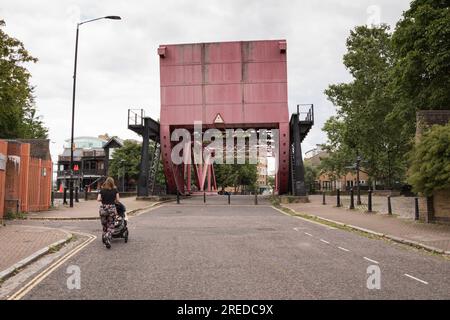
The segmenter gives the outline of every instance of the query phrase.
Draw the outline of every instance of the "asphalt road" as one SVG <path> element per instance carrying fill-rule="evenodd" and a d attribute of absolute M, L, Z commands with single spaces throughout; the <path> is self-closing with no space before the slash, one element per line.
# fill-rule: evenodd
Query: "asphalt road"
<path fill-rule="evenodd" d="M 183 200 L 179 206 L 173 202 L 144 213 L 130 220 L 130 241 L 126 244 L 121 240 L 114 240 L 112 250 L 107 250 L 101 243 L 101 236 L 52 273 L 28 293 L 23 299 L 450 299 L 450 260 L 382 240 L 373 239 L 348 231 L 335 229 L 286 215 L 274 209 L 261 199 L 258 206 L 252 205 L 253 198 L 241 199 L 229 207 L 223 197 L 214 198 L 216 202 L 208 200 L 207 205 L 203 205 L 203 198 Z M 101 235 L 98 221 L 68 222 L 47 222 L 47 224 Z M 81 289 L 67 289 L 67 268 L 72 265 L 79 266 L 81 273 Z M 374 265 L 379 266 L 381 273 L 381 289 L 368 289 L 366 285 L 368 277 L 367 268 Z"/>

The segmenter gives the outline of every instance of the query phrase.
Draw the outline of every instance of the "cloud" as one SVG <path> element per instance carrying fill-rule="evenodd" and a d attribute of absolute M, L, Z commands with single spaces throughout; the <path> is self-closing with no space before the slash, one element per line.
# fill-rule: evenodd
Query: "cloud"
<path fill-rule="evenodd" d="M 308 1 L 255 0 L 161 1 L 70 1 L 44 0 L 38 1 L 16 0 L 3 0 L 0 10 L 0 17 L 7 22 L 6 31 L 23 42 L 32 55 L 39 59 L 39 63 L 29 66 L 35 91 L 37 106 L 50 130 L 53 158 L 61 152 L 64 140 L 70 136 L 73 61 L 76 21 L 107 15 L 121 15 L 122 21 L 103 20 L 81 26 L 80 33 L 75 135 L 97 135 L 106 132 L 126 138 L 139 138 L 127 128 L 127 109 L 133 107 L 146 109 L 146 114 L 159 118 L 159 62 L 156 50 L 159 44 L 285 38 L 288 42 L 289 109 L 294 112 L 296 103 L 315 103 L 316 124 L 303 143 L 304 152 L 327 139 L 321 129 L 325 120 L 334 113 L 334 107 L 326 100 L 323 91 L 329 84 L 348 81 L 350 77 L 342 64 L 342 57 L 345 52 L 345 41 L 351 28 L 371 20 L 369 6 L 379 7 L 380 21 L 394 25 L 409 5 L 409 1 L 370 0 L 352 1 L 348 0 Z"/>

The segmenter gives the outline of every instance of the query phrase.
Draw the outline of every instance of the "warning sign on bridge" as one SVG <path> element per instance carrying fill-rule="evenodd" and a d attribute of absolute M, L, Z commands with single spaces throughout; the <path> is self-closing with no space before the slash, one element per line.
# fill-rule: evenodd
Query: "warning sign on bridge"
<path fill-rule="evenodd" d="M 215 118 L 214 121 L 214 123 L 224 123 L 224 121 L 221 115 L 219 114 L 221 113 L 218 113 Z"/>

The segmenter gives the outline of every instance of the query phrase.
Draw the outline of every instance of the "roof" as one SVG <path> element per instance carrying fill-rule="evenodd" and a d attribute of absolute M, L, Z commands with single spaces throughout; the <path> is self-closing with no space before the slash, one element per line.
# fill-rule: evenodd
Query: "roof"
<path fill-rule="evenodd" d="M 110 148 L 119 148 L 123 146 L 123 140 L 117 137 L 112 137 L 103 145 L 103 149 Z"/>

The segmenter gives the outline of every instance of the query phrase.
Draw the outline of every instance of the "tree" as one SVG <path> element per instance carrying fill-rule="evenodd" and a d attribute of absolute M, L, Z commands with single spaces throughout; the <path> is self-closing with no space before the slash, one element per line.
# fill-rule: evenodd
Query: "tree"
<path fill-rule="evenodd" d="M 412 142 L 415 133 L 416 117 L 416 110 L 448 109 L 450 104 L 450 5 L 448 0 L 416 0 L 411 2 L 410 9 L 404 12 L 401 20 L 397 23 L 395 32 L 392 37 L 392 47 L 395 60 L 390 77 L 390 85 L 395 101 L 395 107 L 390 116 L 400 129 L 399 131 L 405 140 Z"/>
<path fill-rule="evenodd" d="M 256 184 L 257 178 L 257 168 L 256 164 L 249 164 L 214 164 L 214 170 L 216 178 L 216 182 L 219 188 L 223 188 L 227 187 L 232 186 L 236 189 L 240 186 L 248 186 L 252 187 Z"/>
<path fill-rule="evenodd" d="M 24 47 L 23 43 L 18 40 L 7 35 L 2 29 L 5 25 L 4 21 L 0 19 L 0 120 L 0 138 L 47 138 L 47 128 L 45 128 L 40 118 L 36 114 L 36 109 L 34 104 L 33 89 L 29 82 L 31 76 L 28 70 L 24 66 L 24 64 L 37 62 L 36 58 L 32 57 Z"/>
<path fill-rule="evenodd" d="M 139 176 L 140 169 L 141 153 L 141 144 L 131 140 L 125 140 L 123 146 L 123 147 L 116 149 L 112 156 L 109 165 L 109 170 L 108 175 L 118 178 L 123 176 L 125 171 L 125 180 L 129 181 L 131 179 L 137 181 Z M 163 186 L 165 185 L 165 179 L 164 174 L 162 168 L 162 163 L 160 159 L 159 170 L 156 179 L 156 184 Z M 149 151 L 150 159 L 153 154 L 154 150 L 154 143 L 150 143 Z"/>
<path fill-rule="evenodd" d="M 311 165 L 305 163 L 304 167 L 305 169 L 305 185 L 310 188 L 309 189 L 310 191 L 314 191 L 315 187 L 315 182 L 319 174 L 319 169 Z"/>
<path fill-rule="evenodd" d="M 427 196 L 433 195 L 433 191 L 450 188 L 450 123 L 444 126 L 434 125 L 421 137 L 420 141 L 414 147 L 410 154 L 411 165 L 408 174 L 408 181 L 413 187 L 413 191 L 422 193 Z"/>
<path fill-rule="evenodd" d="M 324 148 L 329 151 L 330 157 L 324 161 L 323 168 L 338 176 L 348 171 L 347 167 L 354 163 L 359 154 L 365 161 L 365 169 L 374 180 L 384 180 L 386 184 L 390 185 L 393 178 L 397 180 L 401 177 L 403 165 L 405 161 L 405 143 L 396 132 L 396 125 L 387 117 L 393 109 L 394 102 L 388 87 L 390 70 L 393 64 L 393 58 L 391 46 L 391 37 L 387 24 L 376 27 L 359 26 L 352 30 L 347 41 L 347 52 L 344 56 L 343 61 L 353 78 L 353 82 L 330 85 L 325 92 L 328 98 L 337 108 L 337 115 L 328 120 L 323 129 L 327 133 L 328 141 Z"/>

